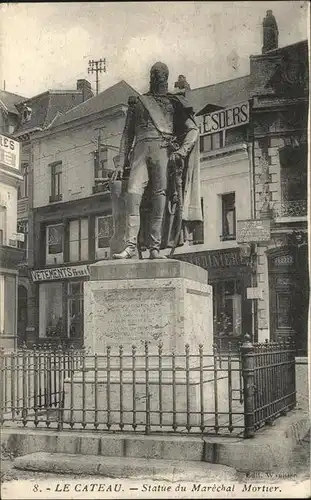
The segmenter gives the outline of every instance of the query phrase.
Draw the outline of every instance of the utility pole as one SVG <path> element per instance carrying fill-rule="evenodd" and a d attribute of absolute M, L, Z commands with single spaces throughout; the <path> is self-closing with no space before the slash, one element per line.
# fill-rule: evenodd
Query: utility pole
<path fill-rule="evenodd" d="M 96 95 L 98 95 L 99 91 L 99 73 L 104 72 L 106 72 L 106 59 L 104 58 L 105 59 L 95 60 L 89 60 L 88 74 L 89 73 L 96 73 Z"/>

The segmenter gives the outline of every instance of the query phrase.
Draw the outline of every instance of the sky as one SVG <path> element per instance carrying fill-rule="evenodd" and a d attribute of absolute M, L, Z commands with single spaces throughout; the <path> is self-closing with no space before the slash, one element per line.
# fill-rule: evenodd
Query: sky
<path fill-rule="evenodd" d="M 50 89 L 75 89 L 77 79 L 88 78 L 95 90 L 95 76 L 87 73 L 89 59 L 106 58 L 107 72 L 100 75 L 100 91 L 123 79 L 139 91 L 147 91 L 150 65 L 159 60 L 165 62 L 170 70 L 169 84 L 171 89 L 179 74 L 185 74 L 192 88 L 204 86 L 244 75 L 249 73 L 249 55 L 261 54 L 262 40 L 261 24 L 267 10 L 272 9 L 278 23 L 280 47 L 306 39 L 308 32 L 308 1 L 258 1 L 216 2 L 202 1 L 180 2 L 87 2 L 59 3 L 55 2 L 27 3 L 9 3 L 0 5 L 0 88 L 11 92 L 30 97 Z"/>

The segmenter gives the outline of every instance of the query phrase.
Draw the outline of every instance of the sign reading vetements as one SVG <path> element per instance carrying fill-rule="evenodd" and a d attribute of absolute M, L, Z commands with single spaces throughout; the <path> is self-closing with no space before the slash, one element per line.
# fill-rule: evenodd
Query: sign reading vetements
<path fill-rule="evenodd" d="M 238 243 L 244 243 L 269 241 L 271 239 L 270 224 L 270 220 L 264 219 L 253 220 L 238 220 L 237 223 L 236 239 Z"/>
<path fill-rule="evenodd" d="M 75 266 L 47 269 L 31 271 L 33 282 L 43 281 L 48 281 L 62 279 L 67 279 L 79 277 L 89 276 L 89 272 L 87 266 Z"/>

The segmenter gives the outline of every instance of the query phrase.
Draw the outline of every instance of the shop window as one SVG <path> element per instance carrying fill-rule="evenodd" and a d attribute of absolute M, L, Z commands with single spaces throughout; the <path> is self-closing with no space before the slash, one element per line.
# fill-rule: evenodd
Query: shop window
<path fill-rule="evenodd" d="M 39 284 L 39 333 L 40 337 L 60 337 L 64 335 L 63 308 L 63 284 L 60 282 L 50 282 L 46 283 Z"/>
<path fill-rule="evenodd" d="M 62 162 L 56 162 L 52 164 L 50 164 L 51 172 L 51 190 L 50 197 L 49 201 L 51 202 L 60 201 L 62 198 Z"/>
<path fill-rule="evenodd" d="M 280 150 L 281 176 L 281 197 L 283 202 L 293 202 L 297 200 L 307 200 L 307 148 L 303 146 L 295 147 L 288 146 Z"/>
<path fill-rule="evenodd" d="M 0 336 L 4 331 L 4 299 L 0 300 Z M 0 297 L 4 298 L 4 275 L 1 275 L 0 273 Z"/>
<path fill-rule="evenodd" d="M 230 336 L 239 337 L 242 333 L 242 309 L 241 284 L 239 280 L 224 280 L 213 284 L 214 316 L 214 332 L 216 336 Z"/>
<path fill-rule="evenodd" d="M 235 240 L 236 236 L 236 220 L 235 197 L 235 193 L 230 193 L 222 195 L 222 233 L 221 237 L 220 237 L 222 241 L 231 240 Z"/>
<path fill-rule="evenodd" d="M 212 134 L 206 135 L 200 137 L 200 152 L 207 152 L 221 148 L 224 145 L 223 140 L 223 131 Z"/>
<path fill-rule="evenodd" d="M 102 216 L 96 218 L 96 229 L 95 233 L 96 243 L 95 248 L 96 246 L 96 258 L 109 258 L 110 254 L 110 240 L 113 234 L 113 223 L 112 216 Z"/>
<path fill-rule="evenodd" d="M 247 134 L 245 125 L 241 127 L 238 127 L 226 130 L 225 133 L 225 145 L 228 146 L 245 142 L 246 140 L 246 134 Z"/>
<path fill-rule="evenodd" d="M 61 223 L 56 225 L 46 226 L 46 265 L 53 264 L 63 263 L 63 257 L 64 235 L 64 227 Z"/>
<path fill-rule="evenodd" d="M 67 319 L 68 317 L 67 332 L 69 333 L 69 337 L 73 339 L 82 338 L 83 334 L 83 282 L 70 282 L 66 285 L 68 286 L 67 294 L 68 298 Z"/>
<path fill-rule="evenodd" d="M 193 232 L 193 245 L 203 244 L 204 242 L 204 201 L 202 197 L 201 200 L 201 206 L 203 218 L 203 220 L 199 222 L 197 222 L 195 228 Z"/>
<path fill-rule="evenodd" d="M 28 163 L 22 163 L 21 166 L 21 172 L 23 176 L 23 180 L 21 184 L 18 188 L 18 199 L 27 198 L 28 196 L 28 177 L 29 173 L 28 168 Z"/>
<path fill-rule="evenodd" d="M 292 318 L 291 314 L 292 310 L 291 297 L 290 293 L 282 292 L 284 293 L 277 293 L 276 300 L 277 323 L 277 329 L 292 329 Z"/>
<path fill-rule="evenodd" d="M 81 219 L 73 220 L 69 222 L 69 262 L 76 262 L 88 260 L 89 256 L 88 247 L 88 219 L 86 218 Z"/>

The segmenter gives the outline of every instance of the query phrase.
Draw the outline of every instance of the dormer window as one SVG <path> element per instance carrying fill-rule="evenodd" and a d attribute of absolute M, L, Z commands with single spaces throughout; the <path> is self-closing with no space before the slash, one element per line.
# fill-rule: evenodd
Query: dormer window
<path fill-rule="evenodd" d="M 24 105 L 24 106 L 21 113 L 22 121 L 22 123 L 29 122 L 31 118 L 32 110 L 29 106 Z"/>

